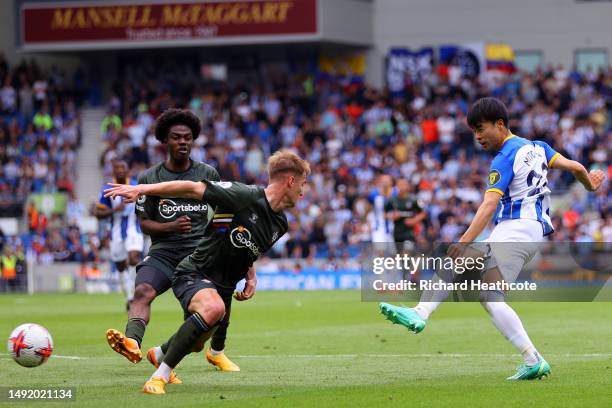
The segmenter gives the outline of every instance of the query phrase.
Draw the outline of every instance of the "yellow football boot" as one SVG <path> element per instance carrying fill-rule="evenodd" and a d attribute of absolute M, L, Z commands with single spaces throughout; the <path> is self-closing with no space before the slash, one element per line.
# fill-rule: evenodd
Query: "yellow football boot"
<path fill-rule="evenodd" d="M 155 377 L 150 379 L 144 384 L 143 388 L 143 392 L 147 394 L 152 394 L 156 395 L 165 394 L 165 388 L 166 382 L 164 378 L 159 377 Z"/>
<path fill-rule="evenodd" d="M 223 352 L 215 355 L 212 354 L 209 347 L 206 353 L 206 357 L 208 362 L 213 365 L 217 367 L 222 371 L 229 372 L 240 372 L 240 367 L 229 359 Z"/>

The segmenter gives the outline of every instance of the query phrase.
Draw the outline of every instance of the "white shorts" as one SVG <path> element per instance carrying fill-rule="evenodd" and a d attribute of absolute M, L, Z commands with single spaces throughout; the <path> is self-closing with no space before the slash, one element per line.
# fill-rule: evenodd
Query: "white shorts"
<path fill-rule="evenodd" d="M 372 232 L 372 242 L 379 243 L 393 243 L 395 242 L 392 235 L 384 231 L 376 230 Z"/>
<path fill-rule="evenodd" d="M 128 253 L 135 251 L 142 253 L 144 245 L 144 239 L 142 234 L 136 233 L 128 234 L 125 240 L 117 240 L 115 241 L 111 240 L 110 249 L 110 256 L 112 262 L 119 262 L 126 261 L 128 257 Z"/>
<path fill-rule="evenodd" d="M 516 281 L 520 273 L 523 269 L 539 251 L 544 238 L 542 226 L 540 222 L 534 220 L 524 219 L 502 221 L 496 226 L 489 237 L 485 242 L 488 244 L 489 256 L 485 263 L 485 271 L 498 266 L 504 280 L 509 283 Z"/>

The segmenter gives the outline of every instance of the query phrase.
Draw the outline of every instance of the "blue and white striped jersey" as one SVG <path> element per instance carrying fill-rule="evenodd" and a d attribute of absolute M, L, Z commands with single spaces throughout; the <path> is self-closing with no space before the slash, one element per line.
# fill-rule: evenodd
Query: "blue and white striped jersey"
<path fill-rule="evenodd" d="M 395 188 L 393 188 L 390 196 L 386 197 L 377 189 L 370 193 L 368 198 L 372 205 L 372 212 L 369 218 L 372 230 L 373 242 L 392 242 L 393 225 L 393 221 L 385 217 L 386 212 L 385 209 L 388 202 L 389 198 L 397 194 Z"/>
<path fill-rule="evenodd" d="M 135 204 L 133 203 L 125 204 L 124 209 L 120 212 L 115 212 L 110 216 L 111 234 L 111 241 L 124 241 L 129 234 L 140 234 L 141 232 L 140 226 L 135 211 Z M 112 199 L 109 197 L 104 197 L 104 189 L 112 187 L 108 184 L 105 184 L 101 191 L 97 205 L 102 208 L 117 208 L 123 201 L 123 197 L 116 197 Z M 137 184 L 135 180 L 129 180 L 129 184 L 133 185 Z M 112 183 L 117 183 L 114 179 Z"/>
<path fill-rule="evenodd" d="M 550 189 L 548 188 L 547 175 L 549 168 L 559 155 L 555 150 L 546 143 L 541 141 L 532 141 L 512 135 L 504 140 L 502 147 L 493 160 L 488 177 L 486 192 L 493 191 L 502 195 L 495 219 L 496 224 L 505 220 L 516 219 L 527 219 L 539 221 L 542 226 L 544 235 L 552 234 L 553 230 L 550 214 Z"/>

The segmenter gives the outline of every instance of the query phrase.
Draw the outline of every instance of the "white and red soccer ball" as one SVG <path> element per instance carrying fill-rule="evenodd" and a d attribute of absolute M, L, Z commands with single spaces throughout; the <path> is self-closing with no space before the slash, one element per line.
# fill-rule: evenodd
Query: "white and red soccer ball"
<path fill-rule="evenodd" d="M 9 338 L 8 343 L 8 349 L 9 353 L 16 362 L 22 366 L 27 367 L 35 367 L 41 365 L 51 356 L 53 349 L 53 341 L 51 336 L 45 328 L 37 324 L 29 323 L 21 325 L 14 329 Z"/>

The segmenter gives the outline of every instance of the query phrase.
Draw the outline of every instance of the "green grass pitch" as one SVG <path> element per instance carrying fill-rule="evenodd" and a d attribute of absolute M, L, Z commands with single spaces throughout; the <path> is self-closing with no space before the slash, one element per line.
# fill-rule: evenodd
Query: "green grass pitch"
<path fill-rule="evenodd" d="M 323 292 L 260 292 L 250 301 L 234 304 L 226 352 L 243 370 L 239 373 L 220 373 L 207 363 L 201 354 L 188 356 L 177 369 L 184 385 L 169 385 L 165 396 L 145 396 L 140 389 L 153 370 L 146 360 L 135 366 L 109 349 L 103 334 L 109 326 L 124 330 L 125 320 L 121 295 L 0 295 L 0 331 L 7 339 L 11 330 L 20 323 L 35 322 L 48 327 L 55 341 L 54 357 L 38 368 L 22 368 L 10 359 L 5 348 L 0 355 L 1 386 L 22 387 L 50 387 L 75 386 L 78 390 L 74 407 L 192 407 L 210 406 L 233 407 L 300 407 L 347 406 L 476 407 L 507 406 L 568 407 L 610 406 L 612 399 L 612 303 L 513 303 L 536 345 L 552 366 L 552 376 L 542 381 L 511 383 L 505 381 L 521 359 L 495 329 L 478 303 L 444 304 L 433 316 L 424 332 L 417 336 L 382 319 L 376 303 L 361 302 L 358 291 L 327 291 Z M 170 293 L 154 302 L 152 318 L 142 349 L 158 344 L 177 329 L 182 315 L 178 304 Z M 12 403 L 11 406 L 58 407 L 63 403 Z"/>

